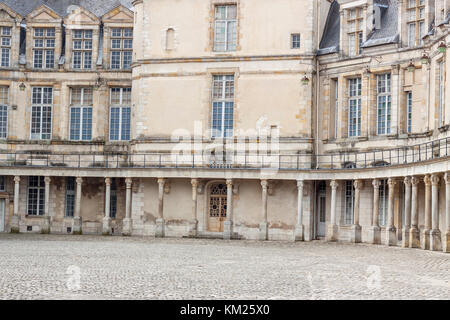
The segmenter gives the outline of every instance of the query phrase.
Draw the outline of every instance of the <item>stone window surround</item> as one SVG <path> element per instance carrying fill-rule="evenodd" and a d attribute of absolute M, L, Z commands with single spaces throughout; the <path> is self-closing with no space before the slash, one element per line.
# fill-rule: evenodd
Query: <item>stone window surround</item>
<path fill-rule="evenodd" d="M 129 69 L 111 69 L 110 62 L 111 64 L 111 42 L 112 36 L 111 38 L 112 29 L 116 28 L 127 29 L 133 29 L 133 36 L 135 32 L 133 22 L 127 23 L 119 23 L 105 22 L 103 29 L 103 67 L 109 71 L 118 72 L 131 72 L 131 68 Z"/>
<path fill-rule="evenodd" d="M 91 72 L 97 70 L 97 64 L 99 48 L 99 33 L 100 25 L 95 25 L 88 24 L 84 25 L 70 25 L 66 26 L 66 53 L 65 51 L 66 58 L 65 65 L 66 69 L 75 72 Z M 85 68 L 75 69 L 73 67 L 73 32 L 76 30 L 92 30 L 92 63 L 90 69 L 83 69 Z"/>
<path fill-rule="evenodd" d="M 54 57 L 54 67 L 50 69 L 43 69 L 46 70 L 56 70 L 58 67 L 58 61 L 61 56 L 62 44 L 62 40 L 61 36 L 62 32 L 61 21 L 58 23 L 54 22 L 44 23 L 39 23 L 27 22 L 26 35 L 26 60 L 28 65 L 30 69 L 35 69 L 34 66 L 34 29 L 39 28 L 55 28 L 55 38 Z"/>
<path fill-rule="evenodd" d="M 241 38 L 240 30 L 241 10 L 240 11 L 241 5 L 241 0 L 210 0 L 209 3 L 209 24 L 210 24 L 208 37 L 209 39 L 209 43 L 208 47 L 206 51 L 218 55 L 233 55 L 241 50 L 240 42 Z M 236 5 L 237 10 L 236 17 L 237 21 L 236 34 L 236 49 L 233 51 L 214 51 L 215 12 L 215 7 L 221 5 Z"/>

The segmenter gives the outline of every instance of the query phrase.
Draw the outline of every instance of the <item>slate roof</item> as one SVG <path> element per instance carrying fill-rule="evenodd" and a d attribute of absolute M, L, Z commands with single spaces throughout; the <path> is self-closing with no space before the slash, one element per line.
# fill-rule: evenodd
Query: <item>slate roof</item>
<path fill-rule="evenodd" d="M 73 5 L 82 7 L 90 11 L 98 17 L 102 16 L 111 10 L 120 5 L 132 10 L 132 0 L 0 0 L 12 9 L 24 17 L 40 6 L 45 5 L 53 10 L 64 18 L 69 12 L 68 8 Z"/>
<path fill-rule="evenodd" d="M 327 20 L 325 26 L 323 35 L 319 46 L 318 55 L 339 52 L 340 32 L 340 16 L 339 11 L 340 7 L 338 2 L 335 0 L 331 5 L 328 13 Z"/>

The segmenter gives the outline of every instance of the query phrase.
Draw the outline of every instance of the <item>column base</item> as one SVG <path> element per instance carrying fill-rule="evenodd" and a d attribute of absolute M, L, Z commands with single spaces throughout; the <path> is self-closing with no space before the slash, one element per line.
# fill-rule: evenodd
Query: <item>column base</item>
<path fill-rule="evenodd" d="M 397 244 L 397 239 L 396 228 L 394 227 L 388 227 L 390 228 L 386 228 L 386 245 L 391 246 L 396 246 Z"/>
<path fill-rule="evenodd" d="M 381 228 L 377 226 L 374 226 L 369 228 L 369 242 L 372 244 L 381 244 Z"/>
<path fill-rule="evenodd" d="M 164 219 L 160 218 L 156 219 L 156 224 L 155 237 L 165 237 L 165 223 Z"/>
<path fill-rule="evenodd" d="M 19 222 L 20 220 L 20 216 L 17 215 L 13 215 L 12 218 L 11 224 L 11 228 L 10 233 L 20 233 Z"/>
<path fill-rule="evenodd" d="M 447 231 L 444 236 L 444 240 L 443 251 L 446 253 L 450 253 L 450 231 Z"/>
<path fill-rule="evenodd" d="M 424 250 L 429 250 L 430 248 L 430 231 L 432 230 L 423 230 L 422 233 L 422 237 L 421 248 Z"/>
<path fill-rule="evenodd" d="M 109 217 L 104 217 L 102 221 L 102 235 L 108 236 L 106 235 L 111 235 L 111 228 L 110 226 L 111 222 L 111 218 Z"/>
<path fill-rule="evenodd" d="M 75 235 L 81 235 L 82 233 L 82 218 L 80 217 L 74 217 L 72 221 L 72 234 Z"/>
<path fill-rule="evenodd" d="M 416 228 L 411 228 L 409 232 L 409 247 L 412 248 L 420 248 L 420 233 L 418 229 Z"/>
<path fill-rule="evenodd" d="M 410 243 L 410 228 L 405 227 L 402 231 L 402 247 L 407 248 L 409 247 Z"/>
<path fill-rule="evenodd" d="M 333 225 L 329 224 L 328 226 L 327 224 L 327 231 L 326 240 L 329 241 L 338 241 L 338 227 L 337 225 Z"/>
<path fill-rule="evenodd" d="M 266 222 L 261 222 L 259 226 L 259 240 L 266 241 L 264 240 L 268 240 L 268 223 Z"/>
<path fill-rule="evenodd" d="M 302 225 L 297 225 L 295 229 L 294 240 L 295 241 L 304 241 L 304 226 Z"/>
<path fill-rule="evenodd" d="M 49 234 L 50 232 L 50 217 L 46 215 L 42 221 L 40 232 L 42 234 Z"/>
<path fill-rule="evenodd" d="M 350 241 L 353 243 L 360 243 L 361 241 L 361 226 L 359 225 L 353 225 L 351 226 L 351 230 Z"/>
<path fill-rule="evenodd" d="M 224 222 L 224 226 L 223 237 L 224 240 L 230 240 L 232 237 L 232 233 L 233 225 L 232 221 L 227 220 L 227 221 Z"/>
<path fill-rule="evenodd" d="M 197 237 L 198 225 L 198 221 L 195 219 L 189 222 L 189 226 L 188 237 Z"/>
<path fill-rule="evenodd" d="M 431 230 L 430 233 L 430 250 L 435 251 L 441 251 L 442 249 L 442 243 L 441 234 L 440 230 Z"/>
<path fill-rule="evenodd" d="M 122 234 L 124 236 L 131 236 L 132 230 L 132 222 L 131 218 L 125 218 L 123 219 Z"/>

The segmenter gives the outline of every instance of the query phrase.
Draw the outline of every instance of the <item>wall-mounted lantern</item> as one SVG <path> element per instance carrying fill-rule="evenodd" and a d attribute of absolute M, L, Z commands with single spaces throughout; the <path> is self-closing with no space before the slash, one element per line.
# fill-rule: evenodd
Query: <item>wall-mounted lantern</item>
<path fill-rule="evenodd" d="M 414 72 L 416 68 L 412 60 L 410 60 L 410 62 L 408 66 L 407 67 L 408 72 Z"/>
<path fill-rule="evenodd" d="M 302 84 L 304 85 L 308 85 L 310 81 L 308 77 L 305 75 L 304 76 L 301 80 Z"/>
<path fill-rule="evenodd" d="M 25 91 L 26 87 L 26 85 L 22 82 L 19 86 L 20 91 Z"/>
<path fill-rule="evenodd" d="M 445 53 L 447 47 L 446 46 L 444 42 L 441 42 L 438 47 L 439 48 L 437 48 L 440 53 Z"/>
<path fill-rule="evenodd" d="M 429 62 L 429 56 L 425 53 L 424 52 L 421 58 L 421 63 L 424 64 L 428 64 Z"/>

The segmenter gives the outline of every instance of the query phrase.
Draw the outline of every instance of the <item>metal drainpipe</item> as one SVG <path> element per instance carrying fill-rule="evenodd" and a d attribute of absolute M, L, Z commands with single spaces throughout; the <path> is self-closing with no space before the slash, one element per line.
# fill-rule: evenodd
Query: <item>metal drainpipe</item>
<path fill-rule="evenodd" d="M 318 169 L 319 165 L 319 161 L 318 157 L 319 151 L 319 88 L 320 84 L 319 79 L 320 81 L 319 68 L 319 62 L 317 56 L 316 57 L 316 89 L 315 87 L 316 101 L 316 148 L 315 152 L 316 156 L 316 169 Z M 316 3 L 316 46 L 318 49 L 319 43 L 319 39 L 320 35 L 319 31 L 320 23 L 320 3 L 318 0 Z"/>

